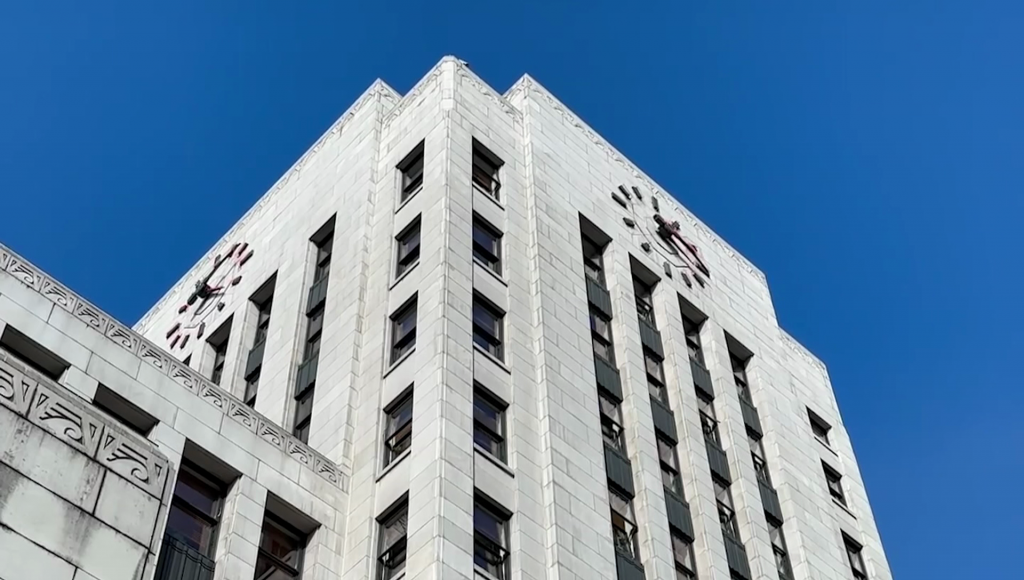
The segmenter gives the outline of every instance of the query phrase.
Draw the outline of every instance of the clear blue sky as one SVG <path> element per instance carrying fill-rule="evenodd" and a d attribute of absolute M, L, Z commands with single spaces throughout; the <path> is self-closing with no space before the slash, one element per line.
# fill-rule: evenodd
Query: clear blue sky
<path fill-rule="evenodd" d="M 514 2 L 213 2 L 3 2 L 0 18 L 0 239 L 127 323 L 133 323 L 294 161 L 377 76 L 404 93 L 444 54 L 457 54 L 501 92 L 526 71 L 533 75 L 767 273 L 782 325 L 827 361 L 897 579 L 1018 579 L 1024 506 L 1018 498 L 1024 474 L 1021 272 L 1024 243 L 1024 3 L 985 1 L 636 2 L 529 0 Z"/>

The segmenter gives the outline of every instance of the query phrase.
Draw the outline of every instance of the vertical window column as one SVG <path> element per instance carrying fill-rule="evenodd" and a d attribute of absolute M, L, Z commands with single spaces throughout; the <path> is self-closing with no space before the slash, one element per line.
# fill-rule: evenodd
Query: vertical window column
<path fill-rule="evenodd" d="M 314 397 L 326 302 L 326 293 L 328 285 L 333 243 L 333 217 L 327 232 L 313 238 L 316 252 L 313 281 L 309 291 L 306 310 L 307 314 L 306 334 L 302 361 L 298 368 L 294 397 L 294 406 L 293 435 L 304 443 L 308 441 Z"/>
<path fill-rule="evenodd" d="M 270 321 L 273 302 L 273 293 L 276 280 L 276 274 L 256 292 L 250 299 L 256 310 L 256 329 L 252 347 L 248 354 L 245 369 L 245 379 L 246 383 L 243 401 L 247 406 L 254 407 L 256 401 L 264 356 L 266 342 L 269 332 Z"/>

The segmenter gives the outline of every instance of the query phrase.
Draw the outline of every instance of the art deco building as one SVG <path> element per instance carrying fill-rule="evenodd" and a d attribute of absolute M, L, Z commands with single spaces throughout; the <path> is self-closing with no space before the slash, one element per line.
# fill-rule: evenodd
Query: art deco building
<path fill-rule="evenodd" d="M 0 253 L 0 578 L 72 580 L 342 579 L 655 580 L 889 580 L 891 576 L 857 464 L 824 365 L 780 328 L 764 275 L 532 79 L 527 76 L 500 95 L 455 58 L 445 58 L 404 97 L 378 80 L 131 330 L 3 246 Z"/>

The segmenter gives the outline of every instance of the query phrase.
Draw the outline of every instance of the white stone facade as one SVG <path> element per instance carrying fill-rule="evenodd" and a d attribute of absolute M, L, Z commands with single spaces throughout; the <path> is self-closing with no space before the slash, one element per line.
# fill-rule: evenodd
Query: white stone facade
<path fill-rule="evenodd" d="M 186 449 L 199 448 L 221 460 L 233 474 L 217 538 L 216 577 L 253 579 L 263 511 L 271 495 L 305 516 L 310 531 L 302 578 L 355 580 L 380 578 L 381 515 L 404 499 L 407 503 L 406 579 L 488 578 L 474 562 L 474 504 L 479 496 L 508 514 L 506 576 L 515 580 L 628 578 L 614 547 L 609 492 L 582 248 L 581 218 L 608 242 L 603 251 L 605 285 L 611 302 L 615 363 L 621 383 L 625 453 L 631 473 L 637 542 L 636 567 L 648 579 L 676 579 L 672 538 L 632 276 L 640 270 L 657 277 L 653 304 L 685 500 L 691 517 L 695 573 L 700 579 L 780 579 L 729 354 L 741 343 L 772 485 L 778 497 L 793 580 L 854 579 L 842 535 L 858 542 L 868 579 L 892 578 L 824 365 L 779 328 L 764 276 L 528 76 L 501 96 L 455 58 L 445 58 L 403 98 L 379 80 L 147 315 L 130 332 L 4 248 L 0 280 L 0 331 L 7 324 L 68 363 L 59 384 L 89 402 L 100 384 L 118 393 L 160 421 L 147 437 L 171 465 L 150 555 L 157 555 L 171 484 Z M 699 334 L 715 394 L 714 401 L 746 571 L 728 558 L 683 327 L 683 302 L 706 317 Z M 316 278 L 317 242 L 330 222 L 334 232 L 307 446 L 285 434 L 296 426 L 296 387 L 307 352 L 310 290 Z M 184 319 L 179 310 L 218 256 L 243 242 L 251 252 L 237 285 L 226 288 L 223 310 L 212 310 L 202 336 L 172 346 L 169 332 Z M 652 212 L 652 201 L 699 249 L 711 275 L 705 285 L 671 267 L 643 222 Z M 505 405 L 505 460 L 499 460 L 475 443 L 474 389 L 481 387 Z M 411 446 L 385 467 L 386 409 L 412 387 Z M 273 296 L 253 414 L 245 406 L 248 359 L 257 337 L 259 296 L 273 278 Z M 503 313 L 501 361 L 474 342 L 474 301 L 484 299 Z M 484 220 L 501 233 L 501 273 L 496 274 L 474 258 L 473 219 Z M 474 140 L 500 161 L 498 200 L 473 185 Z M 393 363 L 391 316 L 414 300 L 415 346 Z M 397 236 L 419 220 L 419 261 L 396 280 Z M 423 185 L 403 202 L 400 164 L 422 142 Z M 830 495 L 821 461 L 840 473 L 845 508 Z M 808 409 L 831 427 L 826 446 L 811 432 Z M 222 361 L 208 340 L 225 332 L 231 329 Z M 206 380 L 222 365 L 219 388 Z"/>

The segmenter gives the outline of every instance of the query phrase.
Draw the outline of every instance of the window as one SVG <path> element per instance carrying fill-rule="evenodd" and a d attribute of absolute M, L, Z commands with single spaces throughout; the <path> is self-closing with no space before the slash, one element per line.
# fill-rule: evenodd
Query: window
<path fill-rule="evenodd" d="M 306 343 L 304 349 L 304 361 L 311 360 L 319 354 L 324 314 L 325 308 L 321 307 L 309 315 L 308 320 Z"/>
<path fill-rule="evenodd" d="M 396 268 L 396 278 L 401 276 L 415 265 L 419 261 L 420 253 L 420 219 L 418 216 L 414 221 L 401 232 L 396 238 L 397 245 Z"/>
<path fill-rule="evenodd" d="M 472 175 L 473 185 L 485 194 L 490 196 L 499 201 L 501 184 L 499 180 L 499 170 L 501 162 L 474 139 L 473 146 Z"/>
<path fill-rule="evenodd" d="M 843 538 L 848 559 L 853 575 L 856 580 L 867 580 L 868 576 L 867 571 L 862 556 L 862 546 L 844 533 Z"/>
<path fill-rule="evenodd" d="M 504 314 L 481 297 L 474 295 L 473 314 L 474 342 L 499 360 L 504 360 L 503 343 L 503 322 Z"/>
<path fill-rule="evenodd" d="M 329 273 L 333 242 L 333 230 L 320 241 L 316 243 L 316 262 L 313 283 L 319 282 L 327 277 Z"/>
<path fill-rule="evenodd" d="M 846 508 L 847 504 L 841 480 L 842 478 L 841 474 L 822 461 L 822 465 L 826 479 L 829 492 L 833 499 L 834 499 Z"/>
<path fill-rule="evenodd" d="M 501 251 L 501 243 L 502 233 L 478 217 L 474 215 L 473 226 L 473 258 L 500 276 L 502 272 Z"/>
<path fill-rule="evenodd" d="M 506 461 L 505 416 L 506 405 L 502 403 L 495 397 L 477 386 L 474 392 L 474 442 L 496 458 L 502 461 Z"/>
<path fill-rule="evenodd" d="M 486 572 L 499 580 L 507 580 L 509 575 L 507 563 L 508 553 L 508 524 L 509 514 L 490 502 L 478 497 L 475 502 L 474 511 L 474 563 Z"/>
<path fill-rule="evenodd" d="M 378 561 L 380 565 L 380 572 L 378 576 L 379 580 L 389 580 L 398 576 L 405 570 L 407 551 L 408 504 L 406 499 L 402 499 L 397 506 L 390 509 L 378 519 L 379 530 L 378 553 Z"/>
<path fill-rule="evenodd" d="M 415 347 L 416 339 L 417 309 L 417 303 L 415 295 L 409 302 L 398 310 L 391 318 L 391 364 L 397 363 L 401 358 Z"/>
<path fill-rule="evenodd" d="M 32 369 L 49 378 L 59 381 L 64 372 L 70 368 L 70 364 L 27 336 L 15 329 L 12 325 L 8 324 L 0 337 L 0 348 L 10 353 L 17 359 Z"/>
<path fill-rule="evenodd" d="M 831 427 L 822 418 L 809 409 L 808 410 L 809 420 L 814 437 L 823 444 L 830 447 L 829 434 Z"/>
<path fill-rule="evenodd" d="M 266 340 L 269 328 L 273 300 L 272 296 L 269 298 L 257 305 L 257 325 L 254 345 L 258 345 Z"/>
<path fill-rule="evenodd" d="M 612 343 L 612 336 L 611 323 L 601 314 L 592 308 L 589 313 L 592 335 L 593 349 L 596 356 L 602 359 L 610 364 L 614 365 L 614 353 Z"/>
<path fill-rule="evenodd" d="M 215 479 L 193 464 L 185 458 L 180 466 L 171 505 L 167 519 L 167 533 L 208 558 L 213 559 L 217 532 L 223 501 L 223 486 Z"/>
<path fill-rule="evenodd" d="M 253 408 L 255 404 L 257 396 L 260 377 L 261 373 L 261 369 L 257 369 L 247 378 L 244 396 L 244 403 L 251 408 Z"/>
<path fill-rule="evenodd" d="M 412 424 L 413 396 L 411 390 L 398 398 L 385 409 L 386 418 L 385 431 L 385 443 L 384 468 L 389 465 L 410 448 L 412 435 Z"/>
<path fill-rule="evenodd" d="M 665 488 L 681 497 L 683 496 L 683 491 L 677 454 L 675 446 L 658 436 L 657 442 L 663 482 Z"/>
<path fill-rule="evenodd" d="M 645 365 L 650 395 L 654 398 L 663 403 L 668 404 L 668 400 L 662 363 L 657 357 L 648 351 L 644 349 Z"/>
<path fill-rule="evenodd" d="M 617 551 L 639 561 L 639 552 L 637 534 L 637 528 L 633 511 L 631 501 L 614 489 L 610 488 L 609 493 L 613 539 L 614 546 Z"/>
<path fill-rule="evenodd" d="M 697 394 L 698 398 L 698 404 L 703 433 L 705 438 L 720 447 L 721 445 L 717 421 L 712 400 L 698 390 Z"/>
<path fill-rule="evenodd" d="M 696 580 L 696 568 L 694 562 L 693 548 L 692 543 L 677 533 L 672 533 L 672 542 L 676 573 L 676 580 Z"/>
<path fill-rule="evenodd" d="M 734 509 L 732 496 L 727 483 L 720 480 L 716 477 L 713 477 L 717 508 L 721 525 L 724 533 L 739 541 L 739 532 Z"/>
<path fill-rule="evenodd" d="M 404 202 L 421 189 L 423 182 L 424 160 L 424 143 L 420 142 L 408 156 L 403 161 L 399 163 L 398 168 L 401 173 L 401 189 L 400 202 Z"/>
<path fill-rule="evenodd" d="M 748 383 L 746 369 L 748 359 L 744 360 L 730 352 L 730 360 L 735 384 L 737 388 L 740 399 L 752 404 L 752 400 Z"/>
<path fill-rule="evenodd" d="M 780 580 L 791 580 L 793 576 L 791 564 L 781 524 L 769 517 L 767 520 L 769 531 L 770 540 L 773 548 L 774 556 Z"/>
<path fill-rule="evenodd" d="M 301 576 L 303 549 L 306 542 L 305 535 L 271 514 L 266 512 L 257 557 L 255 578 L 271 580 L 298 580 Z"/>
<path fill-rule="evenodd" d="M 92 404 L 145 438 L 157 423 L 157 419 L 112 390 L 99 383 Z"/>
<path fill-rule="evenodd" d="M 638 317 L 653 326 L 655 325 L 653 305 L 653 287 L 639 279 L 634 277 L 633 281 Z"/>
<path fill-rule="evenodd" d="M 222 378 L 226 358 L 227 344 L 227 339 L 218 344 L 213 346 L 214 358 L 213 370 L 212 368 L 210 379 L 213 383 L 219 385 Z"/>
<path fill-rule="evenodd" d="M 315 390 L 312 386 L 308 388 L 296 398 L 296 405 L 293 435 L 305 444 L 308 440 Z"/>
<path fill-rule="evenodd" d="M 585 272 L 586 276 L 602 287 L 606 286 L 603 271 L 603 248 L 584 235 L 582 244 L 583 246 L 583 257 Z"/>
<path fill-rule="evenodd" d="M 767 485 L 771 486 L 771 482 L 766 462 L 762 439 L 754 433 L 748 429 L 747 432 L 748 443 L 750 450 L 754 467 L 759 480 Z"/>
<path fill-rule="evenodd" d="M 615 449 L 625 453 L 625 447 L 623 435 L 623 419 L 620 405 L 603 392 L 599 392 L 599 400 L 601 419 L 603 437 L 606 443 Z"/>
<path fill-rule="evenodd" d="M 690 359 L 696 362 L 701 366 L 705 366 L 700 337 L 700 324 L 696 323 L 688 317 L 684 315 L 682 318 L 685 336 Z"/>

